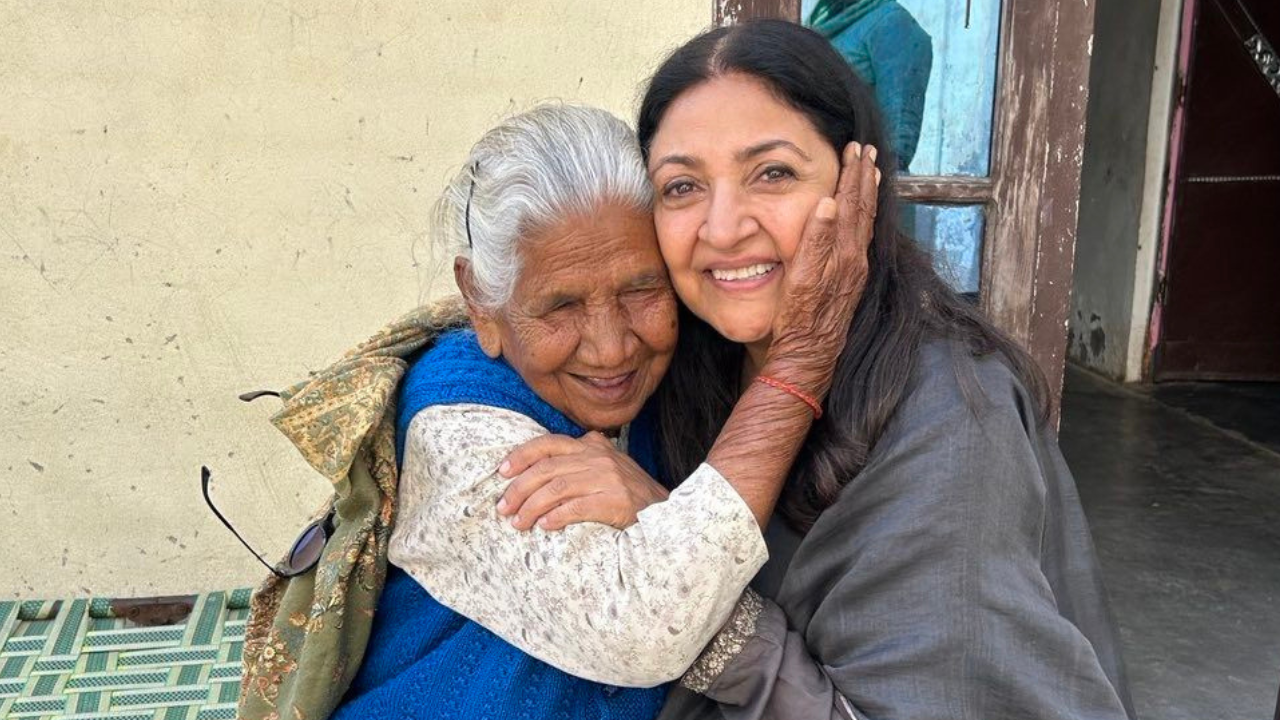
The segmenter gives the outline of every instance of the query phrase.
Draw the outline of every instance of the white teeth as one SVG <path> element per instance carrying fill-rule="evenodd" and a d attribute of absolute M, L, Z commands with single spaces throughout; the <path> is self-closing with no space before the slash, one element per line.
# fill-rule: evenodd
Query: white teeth
<path fill-rule="evenodd" d="M 716 280 L 727 281 L 736 281 L 754 278 L 766 274 L 776 267 L 779 263 L 761 263 L 741 268 L 733 269 L 714 269 L 710 271 L 712 275 Z"/>
<path fill-rule="evenodd" d="M 620 386 L 630 379 L 631 373 L 624 374 L 610 377 L 602 377 L 582 376 L 582 379 L 591 385 L 602 388 L 611 388 Z"/>

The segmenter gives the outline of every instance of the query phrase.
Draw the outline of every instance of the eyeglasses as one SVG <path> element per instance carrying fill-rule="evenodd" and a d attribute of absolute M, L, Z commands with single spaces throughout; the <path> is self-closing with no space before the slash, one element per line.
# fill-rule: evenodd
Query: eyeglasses
<path fill-rule="evenodd" d="M 317 565 L 323 552 L 324 547 L 334 532 L 334 524 L 335 511 L 332 507 L 325 516 L 309 524 L 298 536 L 285 559 L 278 566 L 273 566 L 249 545 L 215 506 L 209 494 L 211 475 L 210 469 L 202 465 L 201 472 L 202 490 L 205 502 L 220 521 L 271 573 L 280 578 L 286 579 L 301 575 L 309 571 Z"/>

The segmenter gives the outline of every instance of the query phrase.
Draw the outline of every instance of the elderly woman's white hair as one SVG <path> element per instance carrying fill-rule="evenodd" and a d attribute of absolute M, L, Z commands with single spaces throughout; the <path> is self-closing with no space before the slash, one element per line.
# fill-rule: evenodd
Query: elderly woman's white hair
<path fill-rule="evenodd" d="M 479 303 L 493 309 L 509 301 L 520 271 L 520 238 L 576 214 L 590 214 L 606 201 L 645 211 L 652 208 L 653 194 L 634 134 L 623 121 L 602 109 L 564 104 L 546 104 L 512 117 L 487 132 L 472 149 L 465 165 L 444 191 L 436 206 L 436 251 L 445 257 L 469 257 Z"/>

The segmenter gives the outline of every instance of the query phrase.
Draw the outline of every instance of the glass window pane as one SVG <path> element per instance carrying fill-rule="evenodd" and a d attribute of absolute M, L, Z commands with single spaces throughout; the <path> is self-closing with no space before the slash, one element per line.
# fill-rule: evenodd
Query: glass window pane
<path fill-rule="evenodd" d="M 902 211 L 901 226 L 906 233 L 914 238 L 932 254 L 935 267 L 941 276 L 958 292 L 977 296 L 980 287 L 982 246 L 985 216 L 982 206 L 954 206 L 915 204 L 904 204 Z"/>
<path fill-rule="evenodd" d="M 987 176 L 989 169 L 1001 0 L 802 0 L 802 16 L 806 24 L 827 36 L 863 79 L 872 84 L 899 157 L 900 168 L 912 174 Z"/>

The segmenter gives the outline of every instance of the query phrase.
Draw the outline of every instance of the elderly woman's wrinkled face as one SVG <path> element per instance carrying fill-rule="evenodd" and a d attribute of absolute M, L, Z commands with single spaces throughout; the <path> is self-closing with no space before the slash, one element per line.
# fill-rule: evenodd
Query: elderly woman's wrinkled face
<path fill-rule="evenodd" d="M 634 418 L 666 372 L 677 341 L 677 320 L 675 300 L 658 246 L 650 213 L 607 203 L 591 215 L 570 217 L 523 238 L 520 276 L 510 301 L 499 311 L 473 313 L 473 321 L 486 354 L 505 357 L 535 393 L 584 428 L 602 430 L 618 428 Z"/>

